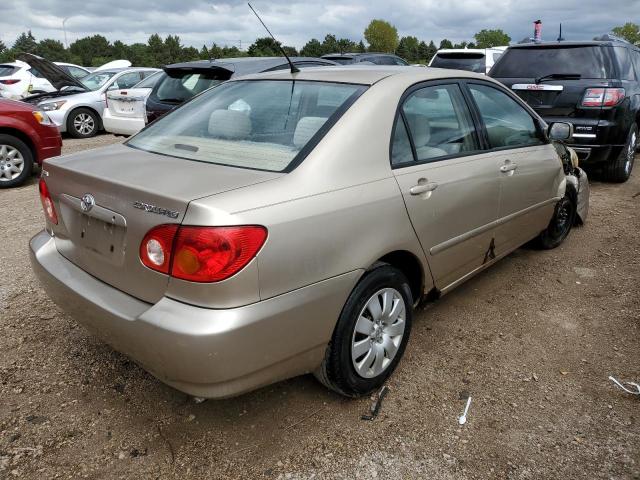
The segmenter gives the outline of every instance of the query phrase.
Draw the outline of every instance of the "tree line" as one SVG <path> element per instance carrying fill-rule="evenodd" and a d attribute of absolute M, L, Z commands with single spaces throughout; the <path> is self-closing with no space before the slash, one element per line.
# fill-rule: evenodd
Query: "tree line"
<path fill-rule="evenodd" d="M 184 46 L 178 35 L 169 35 L 163 39 L 159 34 L 152 34 L 145 43 L 126 44 L 119 40 L 112 42 L 102 35 L 93 35 L 75 40 L 66 48 L 62 42 L 52 39 L 37 40 L 30 31 L 21 33 L 10 48 L 0 41 L 0 62 L 12 61 L 21 52 L 33 53 L 49 60 L 95 67 L 116 59 L 129 59 L 133 65 L 156 67 L 173 63 L 197 60 L 251 56 L 280 56 L 279 43 L 268 37 L 258 38 L 244 51 L 235 46 L 204 45 L 199 49 L 192 46 Z M 370 22 L 363 34 L 364 38 L 357 41 L 328 34 L 321 40 L 314 38 L 308 41 L 299 51 L 291 46 L 282 45 L 288 55 L 318 57 L 326 54 L 353 52 L 364 53 L 368 51 L 375 52 L 394 53 L 412 63 L 428 63 L 439 48 L 486 48 L 509 44 L 511 38 L 500 29 L 484 29 L 473 36 L 473 41 L 454 43 L 447 39 L 438 42 L 421 40 L 414 36 L 399 37 L 396 27 L 384 20 L 376 19 Z M 613 32 L 633 43 L 640 43 L 640 27 L 632 22 L 615 28 Z"/>

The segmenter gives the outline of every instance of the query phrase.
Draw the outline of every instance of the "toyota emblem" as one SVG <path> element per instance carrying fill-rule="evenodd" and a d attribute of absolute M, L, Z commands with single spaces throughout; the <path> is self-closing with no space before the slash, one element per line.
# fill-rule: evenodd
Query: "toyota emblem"
<path fill-rule="evenodd" d="M 92 209 L 95 204 L 95 200 L 93 196 L 88 193 L 82 196 L 80 204 L 82 212 L 88 212 Z"/>

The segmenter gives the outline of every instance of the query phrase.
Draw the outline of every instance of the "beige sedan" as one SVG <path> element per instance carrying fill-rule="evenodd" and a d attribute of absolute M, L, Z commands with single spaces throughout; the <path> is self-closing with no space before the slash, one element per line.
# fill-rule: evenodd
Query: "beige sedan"
<path fill-rule="evenodd" d="M 567 138 L 571 133 L 569 124 L 555 124 L 549 129 L 533 111 L 499 83 L 478 74 L 448 70 L 366 66 L 310 69 L 297 73 L 281 71 L 237 79 L 208 90 L 122 144 L 46 161 L 40 186 L 47 227 L 30 241 L 33 266 L 49 295 L 78 322 L 168 384 L 195 396 L 219 398 L 234 395 L 286 378 L 312 372 L 328 387 L 347 396 L 365 395 L 382 385 L 401 359 L 410 335 L 414 307 L 423 298 L 436 299 L 532 239 L 544 248 L 554 248 L 566 238 L 576 218 L 579 182 L 568 182 L 561 161 L 549 138 Z"/>

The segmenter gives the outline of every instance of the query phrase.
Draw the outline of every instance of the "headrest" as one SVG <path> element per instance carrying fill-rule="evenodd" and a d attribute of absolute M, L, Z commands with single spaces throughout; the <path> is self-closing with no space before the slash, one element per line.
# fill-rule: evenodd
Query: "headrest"
<path fill-rule="evenodd" d="M 293 141 L 295 147 L 301 148 L 309 142 L 309 141 L 328 119 L 324 117 L 310 117 L 304 117 L 299 120 L 294 134 Z"/>
<path fill-rule="evenodd" d="M 248 115 L 242 112 L 231 110 L 216 110 L 212 112 L 209 120 L 208 129 L 209 134 L 215 137 L 230 140 L 240 140 L 248 137 L 252 130 L 251 121 Z"/>
<path fill-rule="evenodd" d="M 429 143 L 431 134 L 430 129 L 430 124 L 427 116 L 420 114 L 406 113 L 406 117 L 410 128 L 412 137 L 416 146 L 417 147 L 426 145 Z"/>

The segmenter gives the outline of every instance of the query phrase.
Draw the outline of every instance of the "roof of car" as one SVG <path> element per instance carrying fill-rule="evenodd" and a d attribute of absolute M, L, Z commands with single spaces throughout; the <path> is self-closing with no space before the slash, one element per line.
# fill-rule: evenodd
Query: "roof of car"
<path fill-rule="evenodd" d="M 487 80 L 487 76 L 470 72 L 457 70 L 433 68 L 421 68 L 410 66 L 349 65 L 348 65 L 344 66 L 313 68 L 304 69 L 294 74 L 287 70 L 260 73 L 244 76 L 243 79 L 275 79 L 279 80 L 288 79 L 319 81 L 372 85 L 385 78 L 393 76 L 402 76 L 416 82 L 431 80 L 451 78 L 473 78 Z"/>
<path fill-rule="evenodd" d="M 436 55 L 441 53 L 470 54 L 476 54 L 474 55 L 481 54 L 485 55 L 485 49 L 480 49 L 471 48 L 467 49 L 441 49 L 436 52 Z"/>
<path fill-rule="evenodd" d="M 575 41 L 560 41 L 538 42 L 529 42 L 512 45 L 510 48 L 529 48 L 570 47 L 568 48 L 575 47 L 602 46 L 610 46 L 615 45 L 619 46 L 626 45 L 633 46 L 631 43 L 619 40 L 609 39 L 607 40 Z"/>
<path fill-rule="evenodd" d="M 375 52 L 358 52 L 354 53 L 344 52 L 342 53 L 332 53 L 323 55 L 322 58 L 329 59 L 332 57 L 347 57 L 368 56 L 397 56 L 391 53 Z"/>
<path fill-rule="evenodd" d="M 277 57 L 246 57 L 203 60 L 166 65 L 164 69 L 187 69 L 191 68 L 198 69 L 202 69 L 220 67 L 231 67 L 236 75 L 241 75 L 270 69 L 280 65 L 286 64 L 288 62 L 283 56 Z M 334 63 L 326 59 L 322 59 L 314 57 L 290 57 L 293 62 L 321 62 L 330 65 Z"/>

